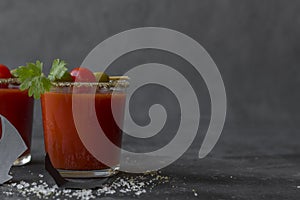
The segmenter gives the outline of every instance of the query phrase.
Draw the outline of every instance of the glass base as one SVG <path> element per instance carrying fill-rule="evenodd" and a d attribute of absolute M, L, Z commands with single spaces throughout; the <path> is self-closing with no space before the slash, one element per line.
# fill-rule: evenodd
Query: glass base
<path fill-rule="evenodd" d="M 29 153 L 27 154 L 22 156 L 17 159 L 13 164 L 13 166 L 22 166 L 30 162 L 31 160 L 31 154 Z"/>
<path fill-rule="evenodd" d="M 120 168 L 119 165 L 112 168 L 105 169 L 99 170 L 67 170 L 57 169 L 61 176 L 65 178 L 102 178 L 109 177 L 116 174 Z"/>

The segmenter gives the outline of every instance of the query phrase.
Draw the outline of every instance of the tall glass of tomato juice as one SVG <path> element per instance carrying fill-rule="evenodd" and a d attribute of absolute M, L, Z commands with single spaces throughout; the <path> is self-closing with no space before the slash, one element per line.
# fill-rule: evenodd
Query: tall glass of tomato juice
<path fill-rule="evenodd" d="M 20 166 L 29 163 L 31 159 L 31 156 L 30 152 L 31 148 L 32 128 L 33 117 L 34 99 L 28 96 L 28 90 L 22 91 L 20 90 L 17 81 L 13 79 L 0 79 L 0 86 L 4 84 L 7 86 L 3 87 L 0 87 L 0 114 L 6 118 L 19 132 L 27 147 L 27 150 L 14 162 L 14 166 Z M 1 139 L 2 133 L 1 121 L 0 124 L 0 137 Z"/>
<path fill-rule="evenodd" d="M 86 116 L 92 116 L 92 112 L 96 112 L 97 119 L 107 138 L 114 144 L 119 147 L 121 146 L 122 136 L 122 127 L 124 116 L 124 112 L 126 93 L 125 94 L 126 87 L 122 87 L 107 83 L 106 87 L 102 87 L 100 82 L 93 94 L 87 92 L 88 86 L 83 86 L 75 94 L 73 88 L 82 86 L 79 85 L 76 86 L 71 83 L 61 83 L 60 86 L 53 86 L 50 91 L 43 94 L 41 100 L 45 146 L 45 150 L 48 155 L 53 166 L 64 178 L 88 178 L 107 177 L 116 173 L 119 169 L 120 157 L 120 152 L 113 149 L 102 149 L 109 157 L 112 165 L 108 166 L 97 159 L 90 153 L 81 140 L 77 130 L 73 114 L 72 105 L 73 97 L 85 104 L 93 98 L 95 102 L 95 110 L 85 109 L 79 110 Z M 113 114 L 111 103 L 113 97 L 115 109 Z M 87 119 L 82 121 L 84 126 L 88 126 Z M 100 140 L 98 145 L 102 145 Z"/>

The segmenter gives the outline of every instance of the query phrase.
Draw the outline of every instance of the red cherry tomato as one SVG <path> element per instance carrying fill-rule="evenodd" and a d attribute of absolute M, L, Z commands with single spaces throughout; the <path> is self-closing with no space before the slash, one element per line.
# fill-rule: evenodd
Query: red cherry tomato
<path fill-rule="evenodd" d="M 80 67 L 76 68 L 75 68 L 70 72 L 72 73 L 70 73 L 74 81 L 79 82 L 96 82 L 96 78 L 93 73 L 93 72 L 86 68 Z"/>
<path fill-rule="evenodd" d="M 2 64 L 0 64 L 0 78 L 6 79 L 7 78 L 11 78 L 12 75 L 11 74 L 9 68 Z"/>
<path fill-rule="evenodd" d="M 0 64 L 0 78 L 5 79 L 11 78 L 12 76 L 9 69 L 4 65 Z M 8 84 L 0 84 L 0 88 L 7 88 L 8 86 Z"/>

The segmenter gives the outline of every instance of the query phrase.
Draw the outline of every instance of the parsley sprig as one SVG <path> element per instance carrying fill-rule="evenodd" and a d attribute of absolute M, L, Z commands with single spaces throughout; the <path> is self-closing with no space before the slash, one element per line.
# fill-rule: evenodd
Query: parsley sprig
<path fill-rule="evenodd" d="M 43 63 L 39 61 L 37 61 L 34 63 L 28 63 L 24 66 L 21 66 L 17 68 L 17 69 L 13 71 L 13 75 L 18 78 L 21 83 L 20 86 L 20 90 L 27 90 L 28 88 L 28 94 L 29 96 L 33 96 L 35 99 L 39 99 L 41 95 L 42 94 L 48 91 L 50 91 L 51 86 L 52 86 L 51 82 L 58 80 L 65 76 L 67 71 L 66 65 L 67 65 L 65 61 L 59 59 L 55 59 L 50 70 L 48 77 L 46 77 L 42 71 L 43 71 Z"/>
<path fill-rule="evenodd" d="M 67 71 L 66 65 L 67 65 L 65 61 L 57 59 L 56 58 L 53 62 L 52 67 L 48 76 L 48 79 L 51 81 L 53 81 L 61 79 Z"/>

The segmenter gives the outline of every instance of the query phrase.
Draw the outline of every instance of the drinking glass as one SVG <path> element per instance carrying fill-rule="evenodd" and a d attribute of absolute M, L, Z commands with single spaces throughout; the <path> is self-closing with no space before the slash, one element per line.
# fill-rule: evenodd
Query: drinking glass
<path fill-rule="evenodd" d="M 0 79 L 0 114 L 2 115 L 17 129 L 25 143 L 28 149 L 14 162 L 14 166 L 20 166 L 29 163 L 31 159 L 31 155 L 30 152 L 31 148 L 32 128 L 34 102 L 34 98 L 28 96 L 28 90 L 20 91 L 17 79 Z M 2 135 L 2 131 L 1 122 L 0 123 L 0 139 Z M 5 87 L 2 86 L 5 85 Z"/>
<path fill-rule="evenodd" d="M 109 158 L 111 164 L 108 166 L 94 157 L 83 143 L 78 132 L 78 128 L 75 121 L 73 112 L 74 100 L 79 101 L 82 105 L 89 104 L 89 102 L 94 101 L 94 109 L 86 109 L 85 106 L 76 108 L 83 117 L 78 123 L 84 127 L 91 128 L 89 116 L 96 116 L 97 120 L 108 139 L 116 146 L 121 147 L 122 135 L 122 126 L 124 118 L 124 111 L 126 96 L 126 86 L 128 82 L 120 81 L 111 81 L 107 83 L 60 83 L 54 84 L 50 91 L 43 94 L 41 100 L 44 134 L 45 150 L 48 155 L 53 166 L 64 178 L 87 178 L 108 177 L 118 172 L 120 160 L 120 150 L 116 150 L 105 146 L 104 141 L 99 141 L 99 150 L 105 153 Z M 115 109 L 112 110 L 111 102 L 113 98 Z"/>

